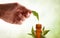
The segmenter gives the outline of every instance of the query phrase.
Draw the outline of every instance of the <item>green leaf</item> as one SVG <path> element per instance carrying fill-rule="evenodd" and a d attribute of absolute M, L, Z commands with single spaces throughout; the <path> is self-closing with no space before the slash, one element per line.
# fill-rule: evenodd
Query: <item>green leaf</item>
<path fill-rule="evenodd" d="M 45 35 L 51 30 L 45 30 L 45 27 L 42 28 L 42 33 L 41 37 L 44 38 L 45 38 Z"/>
<path fill-rule="evenodd" d="M 45 38 L 46 37 L 42 35 L 41 38 Z"/>
<path fill-rule="evenodd" d="M 31 33 L 28 33 L 28 35 L 30 35 L 34 38 L 36 38 L 35 33 L 35 31 L 32 26 Z"/>
<path fill-rule="evenodd" d="M 33 26 L 31 31 L 34 36 L 36 34 L 33 32 L 35 32 L 33 28 Z"/>
<path fill-rule="evenodd" d="M 35 36 L 35 32 L 32 26 L 32 30 L 31 30 L 33 38 L 37 38 Z"/>
<path fill-rule="evenodd" d="M 45 29 L 45 27 L 43 27 L 42 31 L 46 30 Z"/>
<path fill-rule="evenodd" d="M 32 36 L 34 35 L 29 33 L 27 34 L 30 35 L 34 38 L 36 37 Z"/>
<path fill-rule="evenodd" d="M 43 35 L 45 35 L 51 30 L 45 30 L 43 33 Z"/>
<path fill-rule="evenodd" d="M 28 33 L 28 35 L 33 35 L 29 33 Z"/>
<path fill-rule="evenodd" d="M 37 12 L 36 11 L 32 11 L 33 15 L 36 16 L 36 17 L 39 21 L 39 16 Z"/>
<path fill-rule="evenodd" d="M 32 34 L 34 34 L 34 30 L 32 26 L 32 31 L 31 29 Z"/>

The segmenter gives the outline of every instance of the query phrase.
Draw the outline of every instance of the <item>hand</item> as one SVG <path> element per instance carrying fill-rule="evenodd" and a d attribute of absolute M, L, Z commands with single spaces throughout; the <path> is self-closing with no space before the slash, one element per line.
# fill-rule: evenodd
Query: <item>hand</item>
<path fill-rule="evenodd" d="M 7 22 L 14 24 L 21 24 L 24 19 L 25 21 L 25 18 L 29 17 L 31 13 L 31 10 L 28 9 L 23 6 L 18 4 L 19 3 L 12 3 L 10 4 L 11 3 L 7 4 L 0 5 L 0 8 L 3 8 L 1 9 L 0 10 L 1 10 L 0 13 L 0 18 Z"/>

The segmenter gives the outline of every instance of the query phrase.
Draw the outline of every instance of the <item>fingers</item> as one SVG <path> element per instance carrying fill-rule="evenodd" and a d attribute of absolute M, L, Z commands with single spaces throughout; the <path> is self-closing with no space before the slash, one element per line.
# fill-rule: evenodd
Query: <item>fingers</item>
<path fill-rule="evenodd" d="M 14 16 L 13 21 L 14 24 L 21 24 L 25 19 L 29 17 L 31 13 L 28 9 L 24 8 L 22 8 L 27 10 L 21 10 L 17 9 L 17 11 Z"/>

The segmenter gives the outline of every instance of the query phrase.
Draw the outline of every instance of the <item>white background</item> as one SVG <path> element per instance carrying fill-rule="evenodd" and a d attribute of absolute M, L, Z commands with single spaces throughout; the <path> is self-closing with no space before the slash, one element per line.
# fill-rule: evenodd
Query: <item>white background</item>
<path fill-rule="evenodd" d="M 29 9 L 37 11 L 39 14 L 40 21 L 38 22 L 43 25 L 42 26 L 45 26 L 46 27 L 46 29 L 51 29 L 54 28 L 52 24 L 54 20 L 56 19 L 56 17 L 54 12 L 55 10 L 54 9 L 58 7 L 58 6 L 56 6 L 54 3 L 52 3 L 52 1 L 49 0 L 0 0 L 0 5 L 1 3 L 11 3 L 11 2 L 16 2 L 22 5 L 23 5 Z M 24 21 L 23 24 L 20 25 L 10 24 L 10 23 L 8 23 L 2 20 L 2 19 L 0 19 L 0 38 L 17 38 L 19 35 L 22 35 L 25 36 L 25 34 L 27 35 L 27 33 L 30 33 L 31 27 L 34 26 L 35 29 L 35 24 L 38 23 L 37 19 L 36 19 L 36 17 L 33 16 L 32 13 L 31 16 Z M 20 38 L 25 38 L 25 37 L 22 37 L 22 36 Z M 26 38 L 28 38 L 27 36 Z"/>

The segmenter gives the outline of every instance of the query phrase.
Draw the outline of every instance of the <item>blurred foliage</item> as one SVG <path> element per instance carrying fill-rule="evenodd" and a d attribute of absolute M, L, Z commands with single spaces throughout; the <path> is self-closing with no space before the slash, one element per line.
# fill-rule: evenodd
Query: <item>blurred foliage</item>
<path fill-rule="evenodd" d="M 28 33 L 28 35 L 30 35 L 34 38 L 36 38 L 35 31 L 32 26 L 31 33 L 32 34 Z"/>
<path fill-rule="evenodd" d="M 45 27 L 42 28 L 41 38 L 45 38 L 45 35 L 51 30 L 45 30 Z M 36 32 L 33 28 L 32 26 L 31 33 L 28 33 L 28 35 L 30 35 L 34 38 L 36 38 Z"/>

